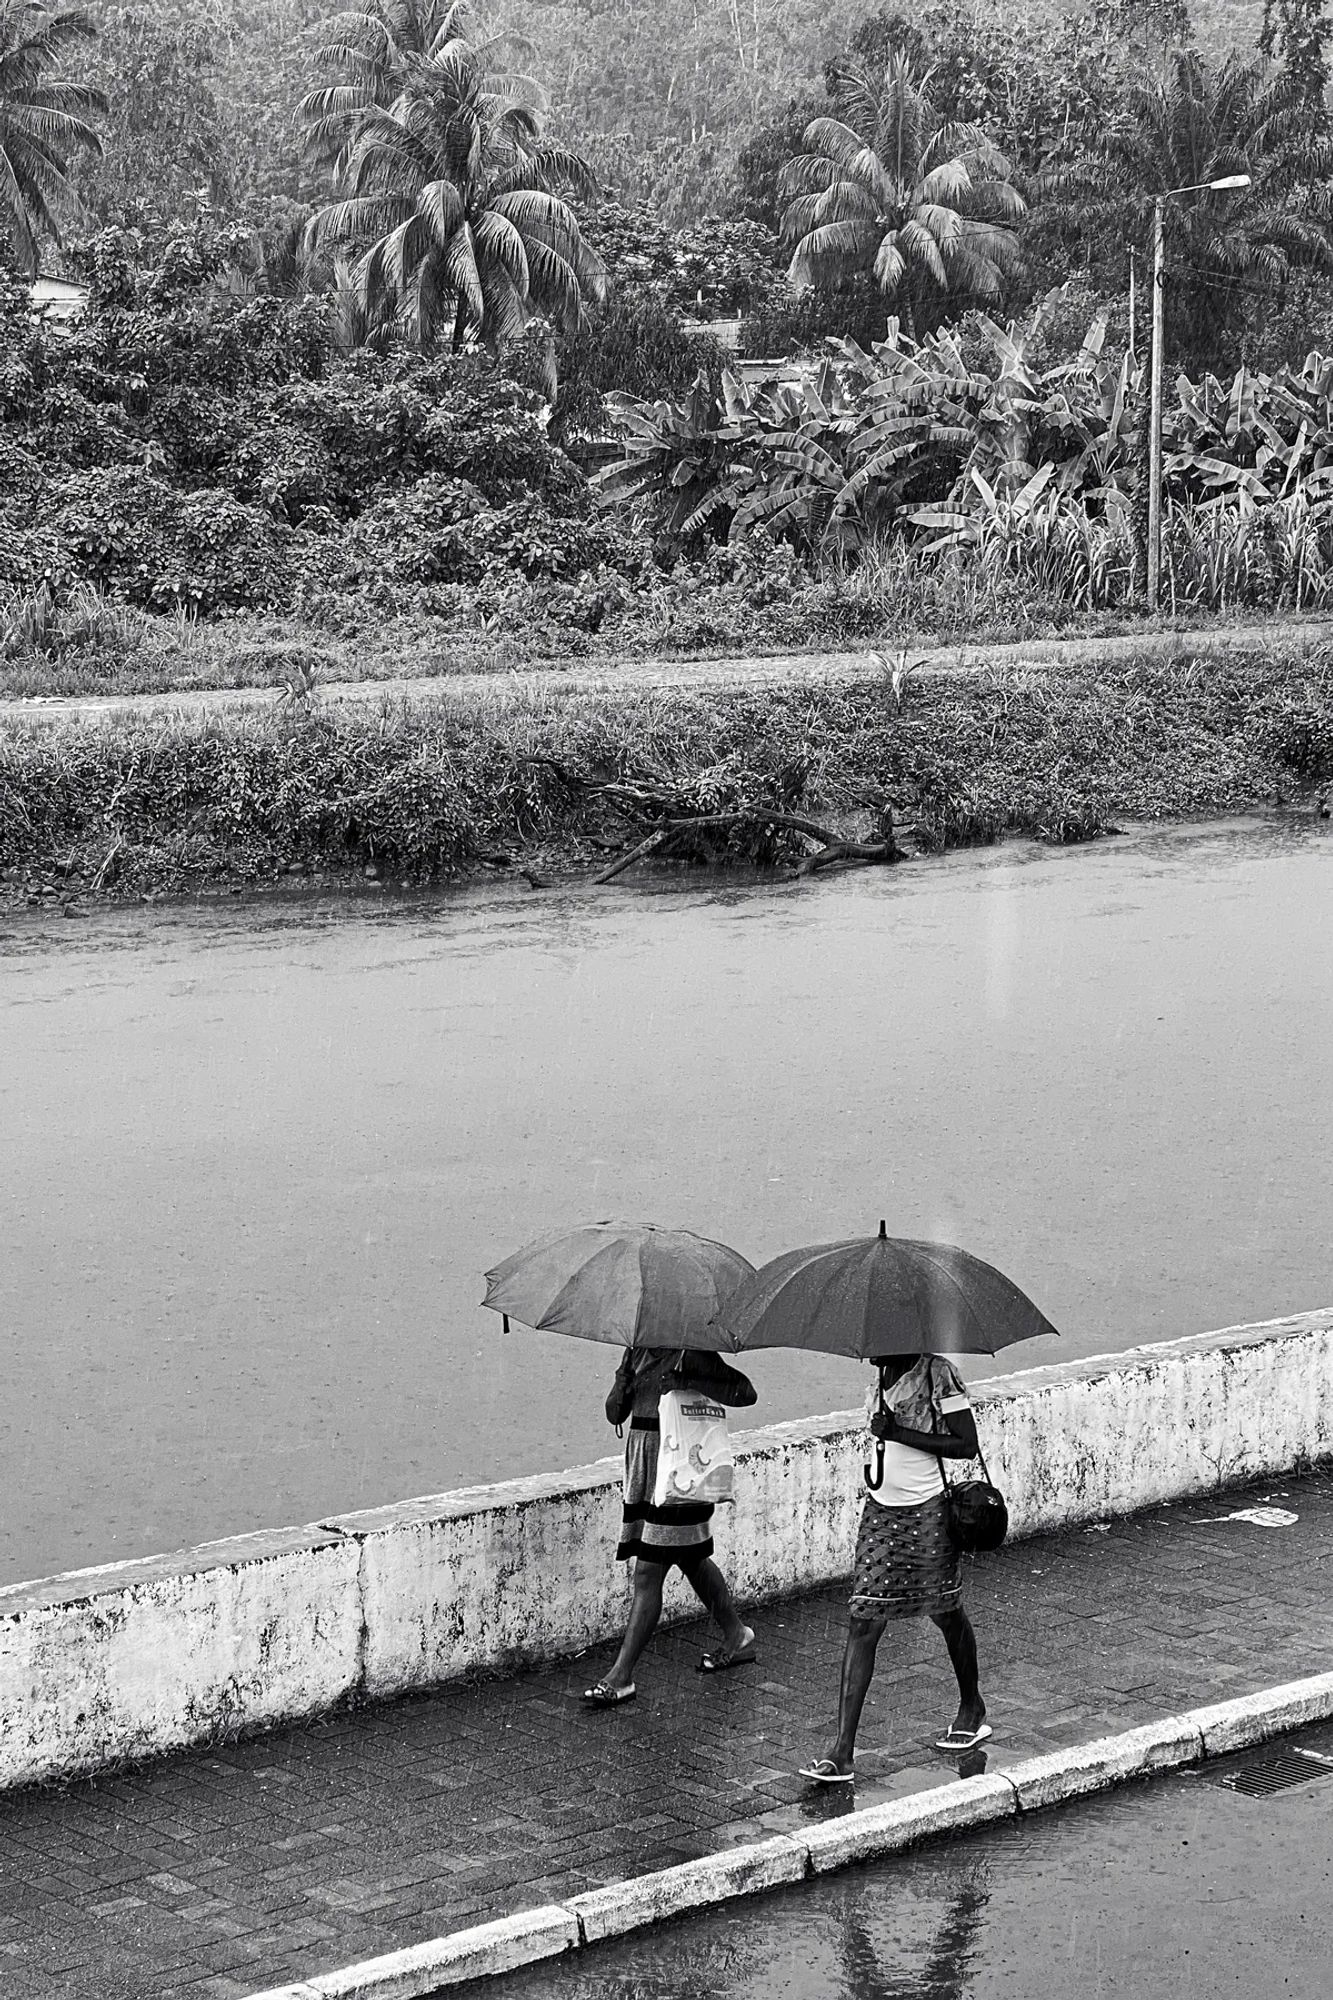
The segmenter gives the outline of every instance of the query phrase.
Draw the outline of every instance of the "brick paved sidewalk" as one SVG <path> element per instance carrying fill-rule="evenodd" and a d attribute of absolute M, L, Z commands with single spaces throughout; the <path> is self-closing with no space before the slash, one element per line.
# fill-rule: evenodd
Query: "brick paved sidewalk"
<path fill-rule="evenodd" d="M 827 1743 L 846 1616 L 846 1589 L 832 1589 L 760 1611 L 760 1665 L 711 1680 L 695 1674 L 703 1628 L 689 1625 L 658 1635 L 638 1674 L 639 1700 L 618 1712 L 586 1714 L 576 1697 L 613 1649 L 578 1663 L 345 1715 L 213 1752 L 175 1757 L 118 1778 L 0 1796 L 0 1995 L 20 2000 L 228 2000 L 524 1907 L 849 1809 L 847 1794 L 811 1793 L 793 1770 Z M 1316 1672 L 1333 1663 L 1333 1468 L 1112 1523 L 1018 1543 L 975 1565 L 967 1586 L 999 1757 L 1012 1759 Z M 888 1632 L 863 1726 L 858 1805 L 949 1771 L 928 1746 L 953 1713 L 954 1692 L 943 1647 L 931 1626 Z M 1295 1526 L 1271 1529 L 1218 1518 L 1261 1499 L 1298 1513 Z"/>

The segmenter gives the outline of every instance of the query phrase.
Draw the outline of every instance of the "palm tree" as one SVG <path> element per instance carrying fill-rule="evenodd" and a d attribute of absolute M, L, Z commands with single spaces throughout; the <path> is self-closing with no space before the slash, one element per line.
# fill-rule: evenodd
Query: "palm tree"
<path fill-rule="evenodd" d="M 1333 212 L 1328 183 L 1333 167 L 1333 144 L 1298 79 L 1285 69 L 1268 75 L 1263 64 L 1231 55 L 1215 68 L 1195 51 L 1180 52 L 1167 75 L 1132 88 L 1121 119 L 1107 137 L 1101 163 L 1064 177 L 1056 192 L 1072 194 L 1074 213 L 1084 232 L 1114 245 L 1147 240 L 1155 194 L 1246 173 L 1249 189 L 1181 196 L 1165 205 L 1168 251 L 1168 332 L 1172 356 L 1188 367 L 1215 365 L 1229 332 L 1252 309 L 1255 295 L 1278 295 L 1297 268 L 1333 269 Z"/>
<path fill-rule="evenodd" d="M 334 79 L 307 94 L 297 110 L 306 127 L 306 144 L 315 162 L 341 174 L 349 163 L 364 115 L 373 108 L 389 109 L 418 79 L 430 88 L 440 74 L 460 63 L 480 72 L 490 93 L 506 97 L 516 109 L 526 103 L 535 129 L 541 94 L 531 79 L 497 63 L 510 54 L 530 55 L 530 44 L 515 33 L 479 40 L 470 32 L 475 18 L 474 0 L 372 0 L 362 9 L 345 12 L 329 23 L 323 40 L 313 52 L 314 65 Z"/>
<path fill-rule="evenodd" d="M 806 152 L 789 162 L 780 180 L 788 201 L 783 232 L 796 245 L 788 276 L 796 286 L 833 286 L 855 273 L 869 274 L 913 335 L 922 319 L 938 320 L 946 297 L 994 298 L 1017 259 L 1017 240 L 1009 225 L 1023 215 L 1026 205 L 1008 179 L 1009 163 L 979 127 L 942 118 L 930 100 L 928 72 L 919 77 L 905 57 L 895 53 L 882 72 L 851 61 L 832 67 L 829 80 L 839 117 L 818 117 L 805 129 Z"/>
<path fill-rule="evenodd" d="M 542 139 L 535 88 L 526 80 L 488 68 L 499 44 L 469 41 L 467 0 L 377 0 L 371 13 L 345 17 L 338 40 L 325 44 L 325 61 L 343 63 L 349 82 L 313 93 L 303 107 L 315 150 L 337 166 L 344 194 L 311 218 L 311 248 L 345 246 L 357 253 L 352 276 L 360 307 L 373 327 L 396 322 L 423 344 L 450 321 L 456 348 L 472 330 L 494 351 L 518 334 L 536 310 L 568 329 L 581 323 L 584 297 L 602 298 L 606 279 L 601 261 L 583 241 L 577 218 L 561 193 L 595 194 L 594 176 L 576 153 Z"/>
<path fill-rule="evenodd" d="M 75 210 L 80 206 L 69 176 L 70 154 L 84 150 L 100 155 L 101 145 L 85 114 L 106 111 L 106 100 L 100 91 L 73 82 L 46 80 L 74 43 L 95 38 L 98 30 L 89 15 L 76 8 L 49 8 L 37 0 L 0 0 L 0 214 L 16 264 L 31 275 L 39 268 L 39 240 L 44 234 L 59 242 L 57 212 L 63 205 Z"/>

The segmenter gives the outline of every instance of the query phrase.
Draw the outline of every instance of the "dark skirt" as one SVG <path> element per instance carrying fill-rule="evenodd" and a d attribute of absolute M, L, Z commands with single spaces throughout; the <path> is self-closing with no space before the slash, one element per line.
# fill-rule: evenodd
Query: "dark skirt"
<path fill-rule="evenodd" d="M 626 1443 L 623 1518 L 616 1560 L 636 1559 L 660 1564 L 666 1569 L 676 1564 L 685 1574 L 714 1553 L 711 1531 L 712 1503 L 652 1505 L 658 1458 L 659 1428 L 657 1419 L 633 1419 Z"/>
<path fill-rule="evenodd" d="M 903 1507 L 884 1506 L 869 1498 L 864 1502 L 858 1533 L 850 1608 L 853 1616 L 902 1618 L 928 1616 L 956 1609 L 961 1601 L 960 1558 L 949 1529 L 946 1500 L 942 1494 L 918 1505 Z"/>

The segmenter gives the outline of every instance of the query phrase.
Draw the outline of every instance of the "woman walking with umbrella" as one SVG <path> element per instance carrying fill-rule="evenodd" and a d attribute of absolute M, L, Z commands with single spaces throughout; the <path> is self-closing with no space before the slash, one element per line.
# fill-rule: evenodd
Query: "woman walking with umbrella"
<path fill-rule="evenodd" d="M 738 1350 L 781 1345 L 872 1360 L 879 1370 L 879 1399 L 870 1427 L 876 1440 L 858 1532 L 849 1627 L 842 1665 L 837 1732 L 828 1753 L 803 1768 L 802 1776 L 826 1784 L 853 1783 L 856 1738 L 881 1639 L 890 1619 L 928 1616 L 944 1637 L 960 1690 L 957 1715 L 935 1747 L 964 1754 L 992 1734 L 980 1690 L 975 1634 L 962 1606 L 959 1553 L 952 1530 L 945 1460 L 968 1460 L 980 1455 L 976 1426 L 962 1380 L 947 1355 L 995 1350 L 1016 1341 L 1056 1332 L 1016 1285 L 993 1267 L 952 1245 L 888 1238 L 883 1221 L 877 1237 L 814 1246 L 786 1253 L 764 1266 L 719 1317 Z"/>
<path fill-rule="evenodd" d="M 961 1377 L 945 1358 L 926 1355 L 879 1357 L 879 1406 L 869 1426 L 877 1441 L 873 1465 L 865 1468 L 866 1495 L 858 1533 L 849 1626 L 841 1673 L 837 1733 L 828 1753 L 802 1768 L 801 1775 L 820 1783 L 852 1783 L 856 1737 L 881 1638 L 890 1619 L 928 1617 L 943 1634 L 960 1691 L 956 1719 L 935 1747 L 963 1754 L 992 1735 L 979 1687 L 977 1641 L 961 1599 L 961 1558 L 951 1535 L 941 1459 L 973 1459 L 979 1450 L 975 1423 Z"/>
<path fill-rule="evenodd" d="M 671 1566 L 677 1566 L 722 1632 L 722 1646 L 701 1656 L 700 1671 L 719 1672 L 755 1661 L 755 1632 L 742 1621 L 724 1576 L 713 1559 L 712 1502 L 654 1503 L 660 1441 L 659 1402 L 668 1389 L 693 1390 L 725 1407 L 751 1407 L 758 1398 L 750 1380 L 710 1351 L 648 1349 L 626 1351 L 605 1404 L 608 1420 L 620 1426 L 628 1419 L 622 1528 L 616 1560 L 634 1562 L 634 1592 L 629 1620 L 617 1657 L 604 1676 L 584 1692 L 588 1706 L 609 1707 L 634 1697 L 636 1663 L 660 1621 L 664 1584 Z"/>
<path fill-rule="evenodd" d="M 682 1231 L 606 1221 L 542 1238 L 487 1273 L 486 1306 L 536 1327 L 625 1348 L 605 1407 L 608 1420 L 619 1427 L 628 1421 L 624 1483 L 624 1508 L 617 1560 L 634 1562 L 633 1601 L 625 1634 L 612 1667 L 583 1694 L 589 1707 L 610 1708 L 635 1698 L 634 1666 L 660 1620 L 664 1583 L 672 1566 L 678 1567 L 721 1630 L 722 1645 L 702 1655 L 700 1670 L 716 1673 L 755 1661 L 755 1633 L 742 1619 L 712 1552 L 712 1499 L 658 1500 L 659 1404 L 667 1390 L 695 1391 L 705 1403 L 735 1408 L 752 1406 L 758 1400 L 752 1383 L 720 1358 L 714 1320 L 720 1308 L 754 1273 L 748 1261 L 723 1244 Z"/>

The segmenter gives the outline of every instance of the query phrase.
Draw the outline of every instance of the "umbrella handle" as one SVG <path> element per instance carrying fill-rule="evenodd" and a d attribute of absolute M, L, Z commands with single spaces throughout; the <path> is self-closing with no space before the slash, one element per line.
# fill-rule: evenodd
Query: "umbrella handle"
<path fill-rule="evenodd" d="M 863 1479 L 868 1490 L 876 1492 L 882 1488 L 884 1477 L 884 1465 L 885 1445 L 884 1440 L 876 1438 L 874 1475 L 872 1479 L 870 1464 L 863 1465 Z M 882 1368 L 877 1371 L 878 1393 L 878 1407 L 877 1414 L 882 1417 L 886 1415 L 883 1382 L 883 1372 Z"/>

